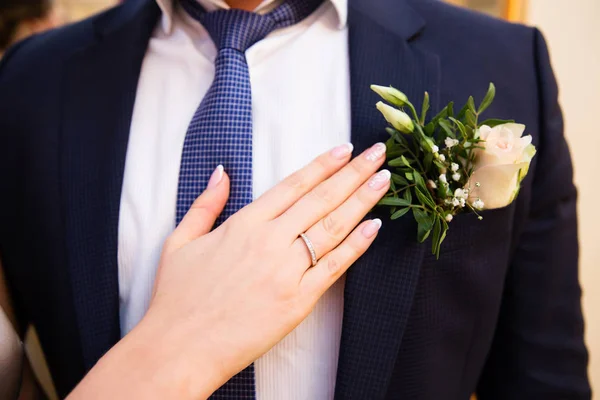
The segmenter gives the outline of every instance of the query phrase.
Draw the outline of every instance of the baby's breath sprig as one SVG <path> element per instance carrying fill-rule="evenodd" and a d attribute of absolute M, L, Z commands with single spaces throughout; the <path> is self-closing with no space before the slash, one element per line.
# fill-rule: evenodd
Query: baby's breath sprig
<path fill-rule="evenodd" d="M 479 182 L 471 182 L 476 154 L 476 149 L 482 149 L 482 141 L 479 136 L 479 127 L 486 125 L 492 127 L 514 121 L 496 120 L 479 121 L 480 115 L 491 105 L 495 96 L 495 87 L 491 82 L 488 91 L 480 105 L 476 108 L 474 98 L 470 96 L 467 102 L 455 115 L 454 103 L 450 103 L 425 124 L 430 105 L 429 96 L 426 92 L 420 114 L 405 94 L 395 88 L 372 85 L 371 89 L 381 96 L 384 102 L 377 103 L 377 107 L 391 126 L 386 129 L 390 136 L 386 144 L 388 164 L 392 171 L 390 190 L 378 204 L 391 207 L 391 219 L 397 219 L 411 211 L 418 225 L 417 237 L 419 242 L 424 242 L 428 237 L 432 236 L 432 253 L 439 257 L 441 245 L 445 238 L 449 228 L 449 224 L 458 213 L 466 211 L 474 212 L 481 219 L 478 212 L 484 208 L 482 200 L 471 195 L 473 185 L 477 186 Z"/>

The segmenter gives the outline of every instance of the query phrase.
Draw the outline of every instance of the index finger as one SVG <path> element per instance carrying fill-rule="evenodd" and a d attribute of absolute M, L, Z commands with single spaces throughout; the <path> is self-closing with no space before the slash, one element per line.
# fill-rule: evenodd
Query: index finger
<path fill-rule="evenodd" d="M 266 192 L 255 201 L 246 207 L 246 212 L 250 212 L 257 213 L 262 219 L 269 220 L 275 219 L 290 207 L 303 196 L 319 184 L 331 176 L 345 165 L 347 164 L 350 159 L 353 150 L 353 146 L 350 142 L 336 147 L 327 152 L 320 155 L 306 166 L 290 175 L 278 184 Z"/>

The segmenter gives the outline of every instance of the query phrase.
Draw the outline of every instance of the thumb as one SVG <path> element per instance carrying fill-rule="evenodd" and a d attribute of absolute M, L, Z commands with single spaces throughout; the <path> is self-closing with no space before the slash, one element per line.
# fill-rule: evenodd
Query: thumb
<path fill-rule="evenodd" d="M 222 211 L 227 201 L 229 195 L 230 183 L 228 175 L 224 171 L 223 165 L 219 165 L 212 174 L 210 178 L 206 189 L 194 202 L 165 245 L 165 251 L 171 251 L 180 248 L 195 239 L 210 232 L 217 218 Z"/>

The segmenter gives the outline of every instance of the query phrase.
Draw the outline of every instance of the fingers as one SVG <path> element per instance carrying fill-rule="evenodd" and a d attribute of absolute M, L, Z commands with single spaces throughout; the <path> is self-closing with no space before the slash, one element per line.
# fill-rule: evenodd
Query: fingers
<path fill-rule="evenodd" d="M 223 209 L 229 196 L 230 181 L 228 175 L 223 171 L 223 166 L 219 165 L 212 174 L 206 189 L 194 202 L 178 226 L 168 239 L 165 245 L 165 251 L 171 251 L 181 247 L 193 240 L 209 232 Z"/>
<path fill-rule="evenodd" d="M 277 217 L 286 210 L 300 198 L 317 185 L 324 180 L 328 178 L 345 165 L 347 164 L 350 159 L 353 148 L 352 144 L 346 143 L 331 150 L 319 156 L 309 164 L 286 178 L 277 185 L 265 193 L 253 203 L 246 207 L 246 211 L 251 210 L 266 220 L 271 220 Z"/>
<path fill-rule="evenodd" d="M 375 239 L 382 224 L 381 219 L 374 219 L 362 223 L 335 249 L 327 254 L 318 262 L 316 266 L 307 270 L 304 275 L 300 283 L 303 290 L 315 296 L 315 301 L 346 272 L 349 267 L 368 249 Z"/>
<path fill-rule="evenodd" d="M 384 143 L 378 143 L 353 160 L 329 179 L 321 183 L 299 200 L 280 216 L 277 221 L 294 237 L 306 230 L 342 203 L 381 166 L 385 159 L 386 148 Z"/>
<path fill-rule="evenodd" d="M 320 258 L 336 247 L 346 237 L 385 194 L 389 188 L 391 175 L 389 171 L 383 170 L 375 174 L 343 203 L 336 209 L 315 224 L 306 231 L 306 235 L 310 240 L 316 253 L 317 258 Z M 298 244 L 294 243 L 294 248 L 301 253 L 300 257 L 306 253 L 306 247 L 303 242 Z"/>

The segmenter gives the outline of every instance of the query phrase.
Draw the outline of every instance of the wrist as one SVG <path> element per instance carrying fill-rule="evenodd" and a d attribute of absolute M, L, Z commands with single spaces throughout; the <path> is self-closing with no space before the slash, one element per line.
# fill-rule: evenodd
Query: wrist
<path fill-rule="evenodd" d="M 216 350 L 219 346 L 214 346 L 209 338 L 211 332 L 185 325 L 192 322 L 185 321 L 175 324 L 169 323 L 158 313 L 149 311 L 135 329 L 128 335 L 130 356 L 137 366 L 143 366 L 144 380 L 153 382 L 158 390 L 165 395 L 160 398 L 197 399 L 206 399 L 231 376 L 223 369 Z"/>
<path fill-rule="evenodd" d="M 68 400 L 87 399 L 128 399 L 135 398 L 154 399 L 175 398 L 185 400 L 190 399 L 206 399 L 230 377 L 220 367 L 217 357 L 203 339 L 199 334 L 199 330 L 188 329 L 180 324 L 170 324 L 158 314 L 148 312 L 141 322 L 103 357 L 70 395 Z"/>

